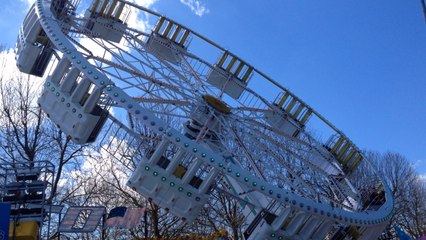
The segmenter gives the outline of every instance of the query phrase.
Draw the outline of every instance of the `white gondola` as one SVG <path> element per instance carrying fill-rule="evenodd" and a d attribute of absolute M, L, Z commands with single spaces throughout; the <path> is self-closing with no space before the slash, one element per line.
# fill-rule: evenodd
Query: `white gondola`
<path fill-rule="evenodd" d="M 16 56 L 17 66 L 20 71 L 26 73 L 37 76 L 42 77 L 48 65 L 53 54 L 53 50 L 49 39 L 40 24 L 37 14 L 35 10 L 35 5 L 33 5 L 26 16 L 22 25 L 19 31 L 16 48 Z"/>
<path fill-rule="evenodd" d="M 121 41 L 123 35 L 127 25 L 125 22 L 129 13 L 127 12 L 123 13 L 126 6 L 124 2 L 120 2 L 117 0 L 95 0 L 92 5 L 85 13 L 85 17 L 88 19 L 86 24 L 86 28 L 92 32 L 93 37 L 98 37 L 110 41 L 118 43 Z"/>
<path fill-rule="evenodd" d="M 95 87 L 88 78 L 84 77 L 78 69 L 72 66 L 70 62 L 64 57 L 58 64 L 56 68 L 50 76 L 46 79 L 43 90 L 38 102 L 42 109 L 46 112 L 49 117 L 62 131 L 68 135 L 77 143 L 83 144 L 93 142 L 99 133 L 108 116 L 108 111 L 99 106 L 98 102 L 101 96 L 101 90 Z"/>

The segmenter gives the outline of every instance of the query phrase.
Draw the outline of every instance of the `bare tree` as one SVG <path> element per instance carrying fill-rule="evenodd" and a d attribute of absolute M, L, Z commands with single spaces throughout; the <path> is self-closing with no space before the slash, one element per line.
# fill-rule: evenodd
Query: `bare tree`
<path fill-rule="evenodd" d="M 426 232 L 426 202 L 423 200 L 426 199 L 426 187 L 424 181 L 422 181 L 412 165 L 406 157 L 398 153 L 388 152 L 381 154 L 377 152 L 367 152 L 366 157 L 371 161 L 374 168 L 378 173 L 386 182 L 389 186 L 394 198 L 394 210 L 386 233 L 388 237 L 393 235 L 393 227 L 398 226 L 414 237 L 418 237 L 423 236 Z M 368 187 L 374 187 L 378 182 L 378 178 L 371 178 L 366 171 L 367 167 L 364 162 L 359 168 L 353 176 L 358 179 L 355 182 Z"/>
<path fill-rule="evenodd" d="M 206 206 L 202 210 L 201 214 L 196 220 L 192 227 L 195 232 L 200 232 L 200 230 L 211 234 L 218 233 L 224 231 L 228 232 L 230 237 L 229 239 L 237 240 L 239 239 L 243 239 L 242 234 L 242 228 L 245 223 L 245 217 L 243 214 L 241 204 L 243 204 L 232 196 L 219 189 L 214 189 L 211 194 L 211 198 Z"/>
<path fill-rule="evenodd" d="M 41 81 L 28 75 L 22 74 L 11 68 L 8 55 L 3 52 L 0 56 L 0 163 L 4 163 L 13 164 L 17 162 L 28 162 L 30 167 L 35 161 L 49 161 L 55 165 L 55 176 L 53 179 L 53 184 L 48 192 L 46 199 L 48 203 L 59 204 L 63 201 L 55 196 L 62 197 L 67 196 L 67 192 L 62 192 L 61 181 L 64 173 L 74 171 L 82 159 L 85 146 L 77 145 L 71 142 L 69 138 L 52 124 L 46 117 L 37 103 Z"/>
<path fill-rule="evenodd" d="M 0 123 L 2 125 L 0 137 L 2 142 L 1 146 L 3 155 L 3 160 L 8 162 L 25 161 L 33 162 L 37 160 L 40 160 L 44 157 L 37 153 L 41 153 L 46 147 L 46 137 L 43 124 L 44 120 L 41 110 L 35 103 L 36 94 L 33 92 L 34 87 L 26 77 L 22 75 L 16 75 L 15 79 L 4 79 L 1 75 L 0 80 L 0 89 L 1 105 L 0 114 L 1 118 Z"/>

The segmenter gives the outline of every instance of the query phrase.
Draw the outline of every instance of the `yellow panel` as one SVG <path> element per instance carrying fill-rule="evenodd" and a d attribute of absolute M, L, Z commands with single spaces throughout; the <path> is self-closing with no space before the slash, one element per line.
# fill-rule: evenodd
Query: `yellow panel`
<path fill-rule="evenodd" d="M 186 40 L 189 35 L 190 31 L 186 29 L 185 30 L 185 31 L 182 37 L 179 42 L 179 45 L 183 46 Z"/>
<path fill-rule="evenodd" d="M 361 237 L 361 233 L 355 228 L 357 227 L 351 226 L 348 232 L 348 234 L 352 236 L 352 239 L 359 239 Z"/>
<path fill-rule="evenodd" d="M 290 113 L 291 109 L 293 108 L 297 101 L 297 100 L 293 98 L 287 107 L 286 107 L 285 111 L 288 113 Z"/>
<path fill-rule="evenodd" d="M 362 155 L 359 155 L 355 160 L 349 169 L 350 172 L 354 170 L 358 165 L 362 159 Z"/>
<path fill-rule="evenodd" d="M 352 144 L 348 141 L 347 141 L 345 145 L 342 147 L 337 155 L 337 157 L 339 161 L 339 163 L 344 154 Z"/>
<path fill-rule="evenodd" d="M 293 118 L 296 119 L 298 118 L 298 116 L 304 107 L 304 105 L 300 103 L 299 104 L 299 105 L 297 109 L 296 110 L 292 115 Z"/>
<path fill-rule="evenodd" d="M 178 165 L 175 170 L 173 174 L 174 174 L 176 177 L 181 178 L 183 177 L 187 170 L 184 166 L 180 165 Z"/>
<path fill-rule="evenodd" d="M 114 17 L 115 19 L 119 19 L 124 9 L 125 5 L 123 2 L 120 2 Z"/>
<path fill-rule="evenodd" d="M 9 228 L 9 239 L 22 240 L 36 240 L 38 236 L 39 225 L 36 221 L 32 221 L 30 222 L 19 222 L 16 224 L 15 235 L 16 236 L 13 236 L 14 230 L 14 223 L 12 222 L 10 223 Z"/>
<path fill-rule="evenodd" d="M 252 66 L 251 68 L 250 66 L 244 75 L 241 80 L 242 82 L 246 82 L 248 79 L 253 70 Z"/>
<path fill-rule="evenodd" d="M 342 162 L 343 162 L 344 165 L 346 165 L 351 158 L 352 158 L 356 151 L 355 147 L 354 149 L 353 147 L 352 149 Z"/>
<path fill-rule="evenodd" d="M 157 23 L 155 27 L 154 32 L 159 33 L 159 31 L 161 28 L 165 20 L 164 16 L 163 18 L 162 16 Z"/>
<path fill-rule="evenodd" d="M 96 11 L 97 8 L 99 4 L 99 0 L 95 0 L 92 5 L 90 10 L 93 12 Z"/>
<path fill-rule="evenodd" d="M 235 72 L 234 73 L 235 76 L 238 76 L 241 71 L 242 70 L 244 65 L 246 65 L 242 62 L 241 61 L 237 68 Z"/>
<path fill-rule="evenodd" d="M 333 147 L 330 152 L 332 152 L 332 153 L 336 151 L 341 145 L 343 142 L 345 138 L 342 136 L 340 136 L 338 140 Z"/>
<path fill-rule="evenodd" d="M 218 67 L 222 67 L 228 55 L 228 52 L 224 52 L 222 56 L 217 64 Z"/>
<path fill-rule="evenodd" d="M 237 59 L 235 58 L 237 57 L 232 57 L 232 58 L 228 65 L 226 69 L 227 72 L 230 72 L 231 69 L 235 63 Z"/>
<path fill-rule="evenodd" d="M 108 3 L 108 0 L 104 0 L 104 2 L 99 12 L 99 15 L 103 15 Z"/>
<path fill-rule="evenodd" d="M 173 25 L 173 23 L 169 21 L 163 33 L 162 32 L 162 36 L 167 37 L 167 36 L 169 33 Z"/>
<path fill-rule="evenodd" d="M 178 26 L 175 30 L 171 38 L 172 41 L 176 41 L 176 39 L 179 34 L 179 33 L 181 30 L 182 29 L 181 26 Z"/>
<path fill-rule="evenodd" d="M 107 12 L 106 17 L 110 17 L 112 14 L 118 2 L 118 0 L 114 0 L 110 6 L 109 9 L 108 14 Z"/>
<path fill-rule="evenodd" d="M 305 124 L 305 123 L 311 115 L 313 113 L 311 109 L 308 109 L 308 110 L 300 121 L 300 122 L 302 125 Z"/>
<path fill-rule="evenodd" d="M 281 108 L 287 99 L 290 95 L 288 92 L 286 92 L 278 103 L 278 107 L 279 107 Z"/>

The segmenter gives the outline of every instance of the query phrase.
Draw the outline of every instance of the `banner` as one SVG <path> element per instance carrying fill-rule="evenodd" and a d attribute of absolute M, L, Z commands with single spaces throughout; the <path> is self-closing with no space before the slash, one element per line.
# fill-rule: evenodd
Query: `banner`
<path fill-rule="evenodd" d="M 0 240 L 7 240 L 8 238 L 9 233 L 10 215 L 11 209 L 11 205 L 6 203 L 0 203 Z"/>
<path fill-rule="evenodd" d="M 116 207 L 110 211 L 104 225 L 105 228 L 112 227 L 126 228 L 127 229 L 134 228 L 140 225 L 141 223 L 142 217 L 143 217 L 145 213 L 145 209 L 143 208 L 132 208 L 120 207 Z"/>
<path fill-rule="evenodd" d="M 78 206 L 69 207 L 67 211 L 58 228 L 59 233 L 60 232 L 81 233 L 86 232 L 94 232 L 100 223 L 105 211 L 105 207 Z"/>

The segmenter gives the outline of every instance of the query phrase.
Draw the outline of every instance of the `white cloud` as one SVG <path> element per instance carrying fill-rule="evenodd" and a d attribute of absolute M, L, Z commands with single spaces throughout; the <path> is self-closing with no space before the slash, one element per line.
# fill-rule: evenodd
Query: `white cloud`
<path fill-rule="evenodd" d="M 153 5 L 156 1 L 157 3 L 157 0 L 134 0 L 131 2 L 133 2 L 138 5 L 145 7 L 149 7 Z"/>
<path fill-rule="evenodd" d="M 20 75 L 22 74 L 18 69 L 16 65 L 15 54 L 14 50 L 15 49 L 12 48 L 8 49 L 4 49 L 4 50 L 0 52 L 0 72 L 1 78 L 6 79 L 11 79 L 19 77 L 23 77 L 23 78 L 27 79 L 27 77 L 34 83 L 36 87 L 41 86 L 42 80 L 41 82 L 42 79 L 38 77 L 27 75 Z M 46 69 L 49 69 L 49 65 L 48 68 Z"/>
<path fill-rule="evenodd" d="M 18 0 L 23 3 L 27 6 L 27 9 L 29 9 L 35 1 L 36 0 Z"/>
<path fill-rule="evenodd" d="M 196 0 L 180 0 L 181 3 L 189 7 L 193 13 L 201 17 L 202 16 L 205 14 L 209 13 L 209 9 L 200 1 Z"/>
<path fill-rule="evenodd" d="M 4 79 L 8 79 L 11 78 L 16 77 L 18 71 L 17 71 L 15 58 L 15 54 L 13 49 L 6 49 L 0 53 L 1 74 Z"/>

